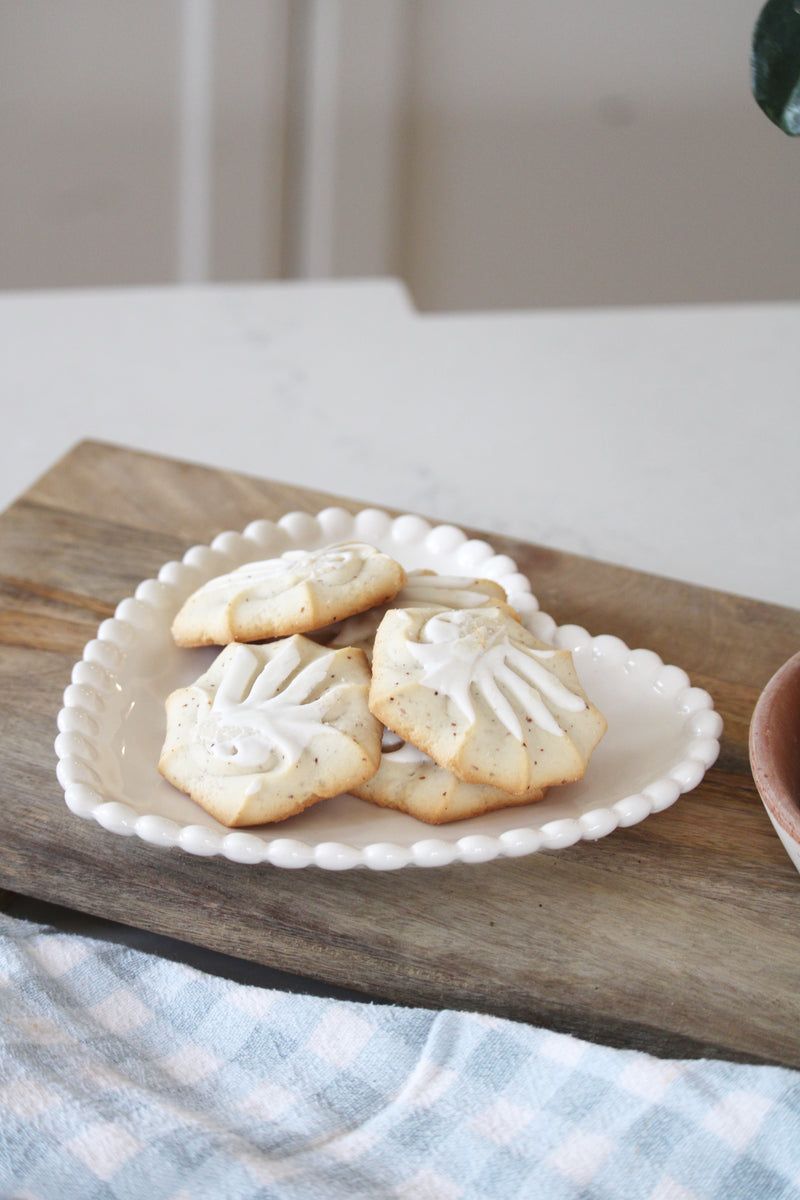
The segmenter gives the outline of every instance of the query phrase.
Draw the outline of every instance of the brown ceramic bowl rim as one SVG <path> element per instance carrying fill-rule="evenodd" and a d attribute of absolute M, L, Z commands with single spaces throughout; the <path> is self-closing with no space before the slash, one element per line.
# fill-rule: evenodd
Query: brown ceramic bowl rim
<path fill-rule="evenodd" d="M 764 804 L 770 814 L 792 840 L 800 844 L 800 796 L 786 778 L 785 765 L 789 755 L 775 731 L 785 704 L 792 705 L 800 737 L 800 651 L 787 661 L 772 677 L 763 691 L 754 709 L 749 732 L 749 751 L 751 767 L 755 783 Z"/>

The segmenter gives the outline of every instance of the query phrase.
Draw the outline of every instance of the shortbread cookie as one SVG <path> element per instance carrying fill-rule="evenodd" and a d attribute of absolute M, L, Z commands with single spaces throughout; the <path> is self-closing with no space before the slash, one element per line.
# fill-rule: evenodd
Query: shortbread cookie
<path fill-rule="evenodd" d="M 370 658 L 375 635 L 382 619 L 389 608 L 405 608 L 434 607 L 442 609 L 474 608 L 491 605 L 504 607 L 507 603 L 506 592 L 498 582 L 477 577 L 441 575 L 431 570 L 409 571 L 406 584 L 389 602 L 347 619 L 329 630 L 319 631 L 327 645 L 341 647 L 350 645 L 360 647 Z M 516 617 L 514 610 L 509 607 L 509 612 Z"/>
<path fill-rule="evenodd" d="M 248 826 L 281 820 L 299 812 L 319 800 L 360 784 L 377 771 L 380 761 L 381 725 L 368 709 L 369 666 L 361 650 L 327 650 L 299 634 L 264 645 L 231 644 L 222 651 L 206 673 L 189 686 L 175 691 L 166 700 L 167 732 L 158 767 L 162 775 L 228 827 Z"/>
<path fill-rule="evenodd" d="M 317 629 L 389 600 L 403 587 L 407 576 L 401 564 L 372 546 L 356 542 L 329 546 L 316 551 L 289 551 L 277 558 L 249 563 L 205 583 L 186 600 L 173 621 L 172 631 L 175 642 L 182 646 L 225 645 L 233 641 L 253 642 Z"/>
<path fill-rule="evenodd" d="M 350 789 L 353 794 L 376 805 L 403 812 L 429 824 L 441 824 L 480 816 L 488 812 L 542 800 L 547 790 L 538 787 L 525 796 L 515 796 L 492 786 L 464 782 L 447 770 L 439 766 L 425 753 L 386 730 L 383 737 L 381 762 L 377 773 L 364 783 Z"/>
<path fill-rule="evenodd" d="M 606 720 L 589 700 L 579 682 L 570 653 L 542 643 L 502 609 L 454 610 L 392 610 L 385 615 L 375 639 L 370 696 L 371 711 L 389 728 L 466 782 L 490 784 L 520 797 L 535 787 L 547 787 L 579 779 L 584 774 L 589 757 L 606 730 Z"/>

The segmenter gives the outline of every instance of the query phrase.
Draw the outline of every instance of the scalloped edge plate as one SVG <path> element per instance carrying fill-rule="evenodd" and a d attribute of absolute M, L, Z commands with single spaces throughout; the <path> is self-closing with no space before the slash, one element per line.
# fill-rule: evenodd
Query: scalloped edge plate
<path fill-rule="evenodd" d="M 685 672 L 646 649 L 630 650 L 622 640 L 608 635 L 593 637 L 582 627 L 557 624 L 539 608 L 528 581 L 511 559 L 452 525 L 434 525 L 410 513 L 395 517 L 375 508 L 354 514 L 334 506 L 313 515 L 292 511 L 277 521 L 254 521 L 241 533 L 223 532 L 208 546 L 192 546 L 181 561 L 166 563 L 155 579 L 146 580 L 101 625 L 73 670 L 58 719 L 57 772 L 69 809 L 80 818 L 93 819 L 111 833 L 204 857 L 220 855 L 239 863 L 294 868 L 315 865 L 324 869 L 430 867 L 528 855 L 542 849 L 561 849 L 582 840 L 596 840 L 670 806 L 682 794 L 696 787 L 717 757 L 722 723 L 707 692 L 693 686 Z M 279 824 L 230 831 L 160 777 L 156 766 L 164 734 L 164 700 L 171 690 L 193 681 L 219 651 L 176 648 L 170 634 L 171 621 L 180 604 L 199 584 L 244 562 L 280 554 L 289 549 L 310 549 L 346 539 L 368 541 L 396 557 L 408 569 L 428 567 L 450 574 L 479 574 L 501 583 L 526 626 L 539 638 L 572 652 L 581 683 L 608 720 L 608 729 L 580 782 L 551 789 L 544 801 L 442 826 L 429 826 L 411 817 L 346 795 L 319 802 L 301 814 Z"/>

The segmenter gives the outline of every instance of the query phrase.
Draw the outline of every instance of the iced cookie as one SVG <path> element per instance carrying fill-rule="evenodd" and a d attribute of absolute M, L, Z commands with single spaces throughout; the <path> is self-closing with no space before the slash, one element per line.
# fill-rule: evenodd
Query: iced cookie
<path fill-rule="evenodd" d="M 469 610 L 391 609 L 382 620 L 374 643 L 370 708 L 388 728 L 429 755 L 434 761 L 467 782 L 488 784 L 521 797 L 536 787 L 548 787 L 582 778 L 590 755 L 606 730 L 605 718 L 588 699 L 578 679 L 570 653 L 542 643 L 502 609 Z"/>
<path fill-rule="evenodd" d="M 246 564 L 205 583 L 187 599 L 173 620 L 172 631 L 175 642 L 181 646 L 224 645 L 234 641 L 249 642 L 311 631 L 379 604 L 393 597 L 404 585 L 407 575 L 399 563 L 370 545 L 355 542 L 326 547 L 316 551 L 289 551 L 276 558 Z"/>
<path fill-rule="evenodd" d="M 496 581 L 475 577 L 440 575 L 430 570 L 409 571 L 406 584 L 390 602 L 344 620 L 325 637 L 326 644 L 333 646 L 359 646 L 370 658 L 375 635 L 382 619 L 389 608 L 434 607 L 444 609 L 474 608 L 488 605 L 503 606 L 508 602 L 505 591 Z"/>
<path fill-rule="evenodd" d="M 476 817 L 495 810 L 541 800 L 547 792 L 544 788 L 532 789 L 529 795 L 515 796 L 491 786 L 464 782 L 437 764 L 426 754 L 387 730 L 383 737 L 381 764 L 377 773 L 364 783 L 350 789 L 353 794 L 374 804 L 403 812 L 429 824 L 439 824 Z"/>
<path fill-rule="evenodd" d="M 380 761 L 381 725 L 368 709 L 369 665 L 358 649 L 327 650 L 299 634 L 264 645 L 231 644 L 221 652 L 206 672 L 190 686 L 176 690 L 166 700 L 167 732 L 158 767 L 163 776 L 226 826 L 246 826 L 282 820 L 319 801 L 363 782 L 377 771 Z"/>

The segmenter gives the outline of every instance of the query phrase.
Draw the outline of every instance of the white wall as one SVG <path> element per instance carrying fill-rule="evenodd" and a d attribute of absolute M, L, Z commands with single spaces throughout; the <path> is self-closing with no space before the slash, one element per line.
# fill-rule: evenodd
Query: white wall
<path fill-rule="evenodd" d="M 197 0 L 0 0 L 0 288 L 157 283 L 177 279 L 193 254 L 181 242 L 196 229 L 208 231 L 204 257 L 214 277 L 250 279 L 278 274 L 281 256 L 286 72 L 286 4 L 259 0 L 225 0 L 225 6 Z M 204 72 L 203 38 L 210 46 L 209 70 Z M 210 183 L 204 188 L 202 175 L 206 165 Z M 188 63 L 185 46 L 194 32 Z"/>
<path fill-rule="evenodd" d="M 410 100 L 411 129 L 408 222 L 406 228 L 407 273 L 420 304 L 436 308 L 787 298 L 800 296 L 800 141 L 786 138 L 761 115 L 749 92 L 749 44 L 760 0 L 686 0 L 644 4 L 639 0 L 604 0 L 579 6 L 518 0 L 429 0 L 414 6 Z"/>
<path fill-rule="evenodd" d="M 675 0 L 671 5 L 609 0 L 579 7 L 525 0 L 135 0 L 0 0 L 0 288 L 165 282 L 187 277 L 250 279 L 295 275 L 399 274 L 423 309 L 443 309 L 793 298 L 800 296 L 800 145 L 768 124 L 749 95 L 749 40 L 761 0 Z"/>
<path fill-rule="evenodd" d="M 176 150 L 176 114 L 172 96 L 177 42 L 175 8 L 146 0 L 140 10 L 99 0 L 59 3 L 3 0 L 0 12 L 0 282 L 4 287 L 47 285 L 51 283 L 110 281 L 123 276 L 137 283 L 157 278 L 172 261 L 170 227 L 174 219 L 173 161 Z"/>

